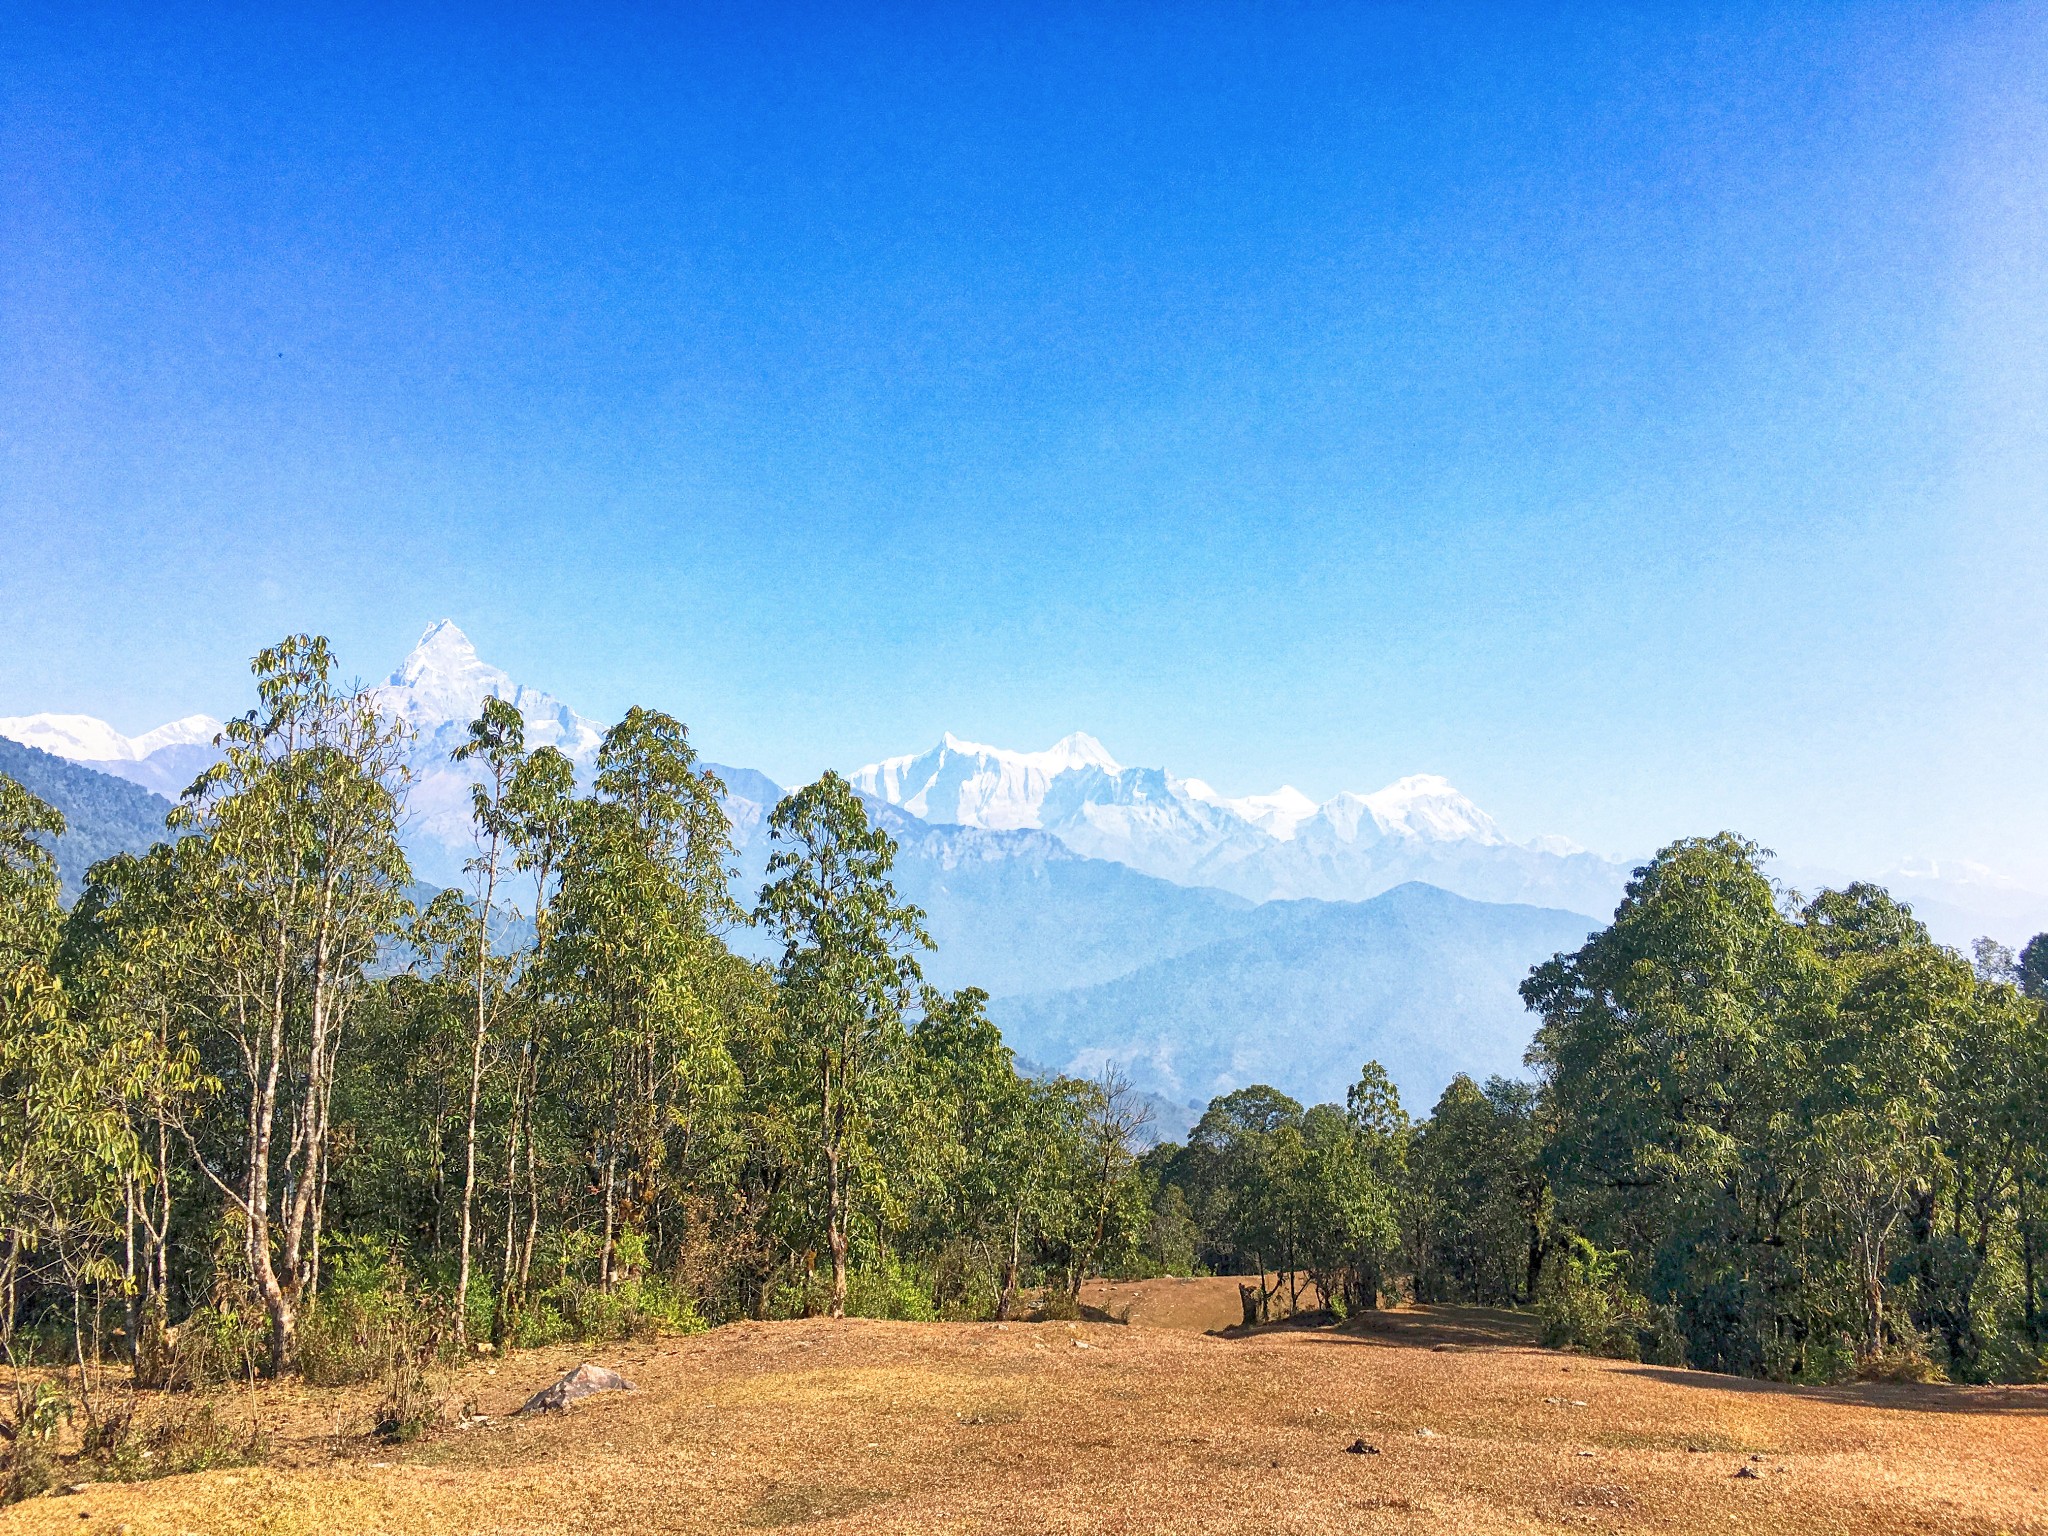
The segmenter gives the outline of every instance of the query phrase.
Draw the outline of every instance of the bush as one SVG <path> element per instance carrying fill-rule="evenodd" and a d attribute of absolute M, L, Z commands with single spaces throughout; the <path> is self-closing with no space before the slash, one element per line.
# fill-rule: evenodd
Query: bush
<path fill-rule="evenodd" d="M 244 1464 L 260 1459 L 265 1448 L 261 1439 L 217 1413 L 214 1403 L 167 1398 L 159 1400 L 159 1411 L 149 1423 L 124 1423 L 124 1432 L 91 1459 L 96 1476 L 111 1481 L 137 1481 Z"/>
<path fill-rule="evenodd" d="M 1036 1299 L 1029 1315 L 1031 1321 L 1077 1321 L 1081 1315 L 1077 1299 L 1063 1285 L 1056 1283 L 1045 1288 Z"/>
<path fill-rule="evenodd" d="M 299 1320 L 297 1365 L 305 1381 L 318 1386 L 337 1386 L 381 1379 L 388 1383 L 409 1372 L 416 1373 L 444 1352 L 452 1333 L 438 1301 L 411 1288 L 408 1274 L 395 1251 L 372 1240 L 343 1240 L 328 1254 L 321 1292 Z"/>
<path fill-rule="evenodd" d="M 1669 1309 L 1654 1306 L 1627 1285 L 1622 1272 L 1625 1254 L 1603 1252 L 1582 1237 L 1574 1236 L 1544 1273 L 1536 1309 L 1541 1323 L 1541 1340 L 1547 1347 L 1578 1350 L 1610 1358 L 1675 1365 L 1684 1362 L 1684 1340 Z"/>
<path fill-rule="evenodd" d="M 936 1317 L 928 1281 L 892 1253 L 884 1256 L 880 1263 L 857 1266 L 849 1273 L 846 1312 L 851 1316 L 907 1321 L 934 1321 Z"/>
<path fill-rule="evenodd" d="M 4 1482 L 0 1482 L 0 1504 L 12 1503 L 43 1493 L 56 1482 L 56 1441 L 62 1426 L 74 1416 L 71 1399 L 61 1386 L 51 1381 L 27 1382 L 17 1378 L 11 1444 Z"/>
<path fill-rule="evenodd" d="M 2048 1351 L 2034 1345 L 2017 1333 L 2003 1332 L 1994 1336 L 1986 1347 L 1982 1364 L 1986 1380 L 2002 1384 L 2036 1384 L 2048 1379 Z"/>

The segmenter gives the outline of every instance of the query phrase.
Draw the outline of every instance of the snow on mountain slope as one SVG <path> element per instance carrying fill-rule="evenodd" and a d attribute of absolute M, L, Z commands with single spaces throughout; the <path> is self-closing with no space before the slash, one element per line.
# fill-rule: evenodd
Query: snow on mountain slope
<path fill-rule="evenodd" d="M 77 714 L 46 713 L 0 719 L 0 736 L 135 784 L 174 800 L 216 756 L 212 743 L 223 723 L 203 714 L 190 715 L 130 739 L 101 719 Z"/>
<path fill-rule="evenodd" d="M 1292 786 L 1283 786 L 1272 794 L 1232 798 L 1223 797 L 1203 780 L 1189 779 L 1181 782 L 1191 798 L 1226 809 L 1281 841 L 1291 840 L 1300 824 L 1316 814 L 1319 808 L 1311 798 Z"/>
<path fill-rule="evenodd" d="M 464 740 L 486 697 L 495 696 L 512 703 L 524 716 L 527 747 L 554 746 L 583 768 L 593 759 L 602 737 L 603 729 L 551 695 L 514 681 L 507 673 L 481 660 L 469 639 L 450 619 L 433 623 L 385 683 L 370 691 L 382 711 L 410 726 L 416 735 L 407 758 L 414 777 L 408 797 L 407 846 L 419 878 L 438 884 L 456 884 L 462 877 L 462 864 L 473 853 L 470 788 L 478 774 L 471 765 L 454 763 L 449 755 Z"/>
<path fill-rule="evenodd" d="M 922 754 L 889 759 L 860 769 L 850 779 L 856 789 L 928 821 L 1005 830 L 1039 827 L 1042 803 L 1052 783 L 1063 774 L 1092 768 L 1113 776 L 1122 771 L 1094 738 L 1075 732 L 1040 753 L 1013 752 L 965 741 L 946 733 L 938 746 Z"/>
<path fill-rule="evenodd" d="M 549 694 L 516 682 L 505 672 L 482 661 L 466 635 L 449 619 L 429 626 L 415 646 L 385 684 L 371 691 L 384 711 L 412 726 L 418 735 L 412 755 L 416 763 L 431 757 L 442 759 L 460 743 L 487 696 L 497 696 L 515 705 L 523 714 L 528 747 L 553 746 L 580 763 L 592 758 L 602 738 L 602 728 Z"/>
<path fill-rule="evenodd" d="M 1226 798 L 1201 779 L 1183 779 L 1163 769 L 1120 767 L 1092 737 L 1071 735 L 1044 752 L 1022 753 L 961 741 L 950 734 L 932 751 L 873 764 L 852 775 L 857 788 L 931 823 L 980 827 L 1042 829 L 1074 851 L 1182 884 L 1213 886 L 1258 902 L 1278 898 L 1366 899 L 1408 881 L 1422 880 L 1477 900 L 1539 902 L 1602 917 L 1612 911 L 1626 876 L 1626 868 L 1550 838 L 1526 845 L 1510 841 L 1491 817 L 1439 775 L 1412 775 L 1370 794 L 1344 792 L 1319 805 L 1290 785 L 1268 795 Z"/>

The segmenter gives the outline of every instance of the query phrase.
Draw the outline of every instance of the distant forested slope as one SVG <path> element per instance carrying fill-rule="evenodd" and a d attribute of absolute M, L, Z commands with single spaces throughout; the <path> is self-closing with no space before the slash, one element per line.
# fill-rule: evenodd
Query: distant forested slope
<path fill-rule="evenodd" d="M 78 896 L 87 870 L 95 863 L 120 851 L 141 852 L 170 836 L 164 824 L 172 803 L 139 786 L 5 738 L 0 738 L 0 774 L 5 774 L 65 815 L 67 830 L 55 850 L 66 903 Z"/>
<path fill-rule="evenodd" d="M 1177 1102 L 1198 1102 L 1250 1082 L 1270 1083 L 1309 1102 L 1341 1099 L 1365 1060 L 1380 1060 L 1411 1103 L 1425 1108 L 1454 1075 L 1519 1074 L 1532 1027 L 1516 988 L 1534 964 L 1583 942 L 1591 924 L 1578 914 L 1527 906 L 1477 902 L 1414 882 L 1365 902 L 1273 901 L 1236 915 L 1227 935 L 1099 984 L 1029 996 L 998 998 L 989 1010 L 1020 1055 L 1087 1076 L 1114 1060 L 1140 1087 Z"/>

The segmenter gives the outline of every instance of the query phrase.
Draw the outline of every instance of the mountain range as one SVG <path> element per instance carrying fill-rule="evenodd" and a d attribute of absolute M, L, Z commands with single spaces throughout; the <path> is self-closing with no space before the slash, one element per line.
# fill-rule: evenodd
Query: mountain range
<path fill-rule="evenodd" d="M 1345 792 L 1319 804 L 1291 786 L 1253 797 L 1226 798 L 1200 779 L 1178 777 L 1165 769 L 1121 767 L 1095 738 L 1077 732 L 1041 752 L 1008 751 L 948 736 L 927 752 L 867 765 L 851 775 L 855 787 L 931 823 L 1000 830 L 1039 829 L 1082 856 L 1107 860 L 1177 883 L 1226 890 L 1256 902 L 1301 897 L 1358 901 L 1407 882 L 1422 881 L 1483 901 L 1539 902 L 1596 915 L 1612 912 L 1628 869 L 1555 837 L 1521 845 L 1506 838 L 1493 819 L 1439 775 L 1411 775 L 1372 793 Z"/>
<path fill-rule="evenodd" d="M 936 946 L 924 968 L 937 986 L 979 985 L 1021 1057 L 1084 1073 L 1114 1062 L 1168 1104 L 1161 1129 L 1177 1135 L 1203 1099 L 1249 1081 L 1267 1081 L 1308 1100 L 1338 1098 L 1366 1058 L 1381 1059 L 1409 1099 L 1424 1109 L 1454 1073 L 1515 1073 L 1531 1029 L 1515 989 L 1531 965 L 1577 943 L 1613 911 L 1629 867 L 1554 837 L 1517 842 L 1444 778 L 1424 774 L 1318 802 L 1293 787 L 1237 798 L 1161 768 L 1124 767 L 1093 737 L 1075 732 L 1042 751 L 1011 751 L 946 735 L 929 750 L 866 765 L 849 776 L 898 845 L 898 889 L 925 910 Z M 483 661 L 458 627 L 437 622 L 374 694 L 381 708 L 413 729 L 406 843 L 419 879 L 455 884 L 470 853 L 468 768 L 448 758 L 488 695 L 511 700 L 526 718 L 528 744 L 558 746 L 587 773 L 602 737 L 601 725 Z M 168 804 L 214 756 L 219 721 L 195 715 L 131 739 L 91 716 L 47 714 L 1 719 L 0 765 L 71 814 L 74 832 L 58 850 L 69 893 L 89 859 L 158 838 Z M 750 905 L 766 863 L 765 821 L 784 788 L 754 769 L 709 764 L 722 780 L 739 856 L 736 895 Z M 739 949 L 769 959 L 766 936 L 745 928 L 731 935 Z"/>

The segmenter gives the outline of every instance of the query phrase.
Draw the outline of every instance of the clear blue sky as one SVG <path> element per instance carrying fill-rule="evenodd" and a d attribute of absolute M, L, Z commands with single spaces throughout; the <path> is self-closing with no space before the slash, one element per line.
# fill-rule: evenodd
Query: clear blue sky
<path fill-rule="evenodd" d="M 2048 883 L 2048 15 L 2025 7 L 1412 11 L 1132 6 L 512 11 L 350 7 L 293 21 L 191 7 L 11 9 L 0 39 L 0 713 L 78 709 L 132 730 L 245 701 L 245 657 L 287 629 L 322 629 L 365 676 L 386 672 L 430 619 L 454 616 L 492 660 L 599 717 L 641 700 L 681 713 L 712 755 L 792 779 L 960 734 L 1027 747 L 1085 727 L 1127 761 L 1165 764 L 1243 793 L 1290 780 L 1315 795 L 1442 771 L 1523 836 L 1554 829 L 1611 852 L 1732 825 L 1803 858 L 1876 869 L 1906 854 L 1972 858 Z"/>

